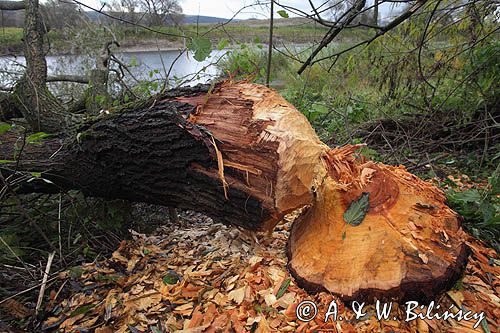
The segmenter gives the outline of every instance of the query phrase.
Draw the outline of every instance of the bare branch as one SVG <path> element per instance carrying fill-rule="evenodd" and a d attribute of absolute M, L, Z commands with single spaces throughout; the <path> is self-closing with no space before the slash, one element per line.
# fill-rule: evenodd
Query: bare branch
<path fill-rule="evenodd" d="M 121 22 L 130 24 L 144 29 L 158 34 L 169 36 L 182 38 L 186 38 L 185 36 L 171 33 L 169 33 L 154 29 L 138 23 L 134 22 L 118 17 L 115 16 L 108 13 L 103 10 L 104 6 L 102 8 L 98 9 L 91 6 L 89 6 L 82 2 L 77 0 L 63 0 L 61 1 L 65 1 L 69 3 L 74 3 L 93 11 L 103 15 L 107 17 Z"/>
<path fill-rule="evenodd" d="M 309 63 L 306 61 L 299 70 L 297 74 L 301 74 L 306 67 L 322 61 L 328 59 L 337 58 L 341 55 L 362 45 L 367 45 L 371 43 L 375 40 L 405 21 L 410 17 L 416 13 L 428 0 L 421 0 L 402 14 L 386 25 L 382 27 L 378 28 L 379 31 L 369 39 L 361 41 L 348 48 L 322 58 L 313 61 L 311 57 L 308 58 Z M 322 47 L 323 43 L 321 43 L 316 50 L 324 48 L 327 44 Z M 319 51 L 314 54 L 315 56 Z M 333 40 L 333 38 L 329 41 Z"/>
<path fill-rule="evenodd" d="M 54 76 L 48 76 L 46 82 L 73 82 L 77 83 L 88 84 L 89 82 L 89 78 L 85 76 L 73 75 L 58 75 Z"/>
<path fill-rule="evenodd" d="M 433 18 L 439 5 L 441 2 L 441 0 L 437 1 L 436 2 L 436 3 L 431 14 L 430 15 L 425 26 L 424 32 L 422 34 L 420 42 L 418 49 L 418 65 L 419 73 L 422 78 L 427 85 L 428 85 L 434 90 L 436 89 L 427 79 L 425 74 L 423 73 L 421 57 L 427 34 L 428 29 Z"/>
<path fill-rule="evenodd" d="M 274 8 L 274 0 L 271 0 L 270 13 L 270 17 L 269 38 L 269 42 L 268 55 L 267 64 L 266 79 L 265 83 L 268 88 L 270 83 L 271 67 L 272 60 L 273 40 L 273 30 L 274 18 L 273 14 Z"/>
<path fill-rule="evenodd" d="M 343 27 L 351 23 L 363 8 L 365 6 L 366 0 L 359 0 L 338 20 L 343 20 L 341 26 L 334 28 L 332 27 L 328 33 L 325 36 L 318 47 L 315 49 L 309 57 L 300 68 L 298 72 L 299 75 L 308 67 L 319 52 L 325 47 L 342 31 Z"/>

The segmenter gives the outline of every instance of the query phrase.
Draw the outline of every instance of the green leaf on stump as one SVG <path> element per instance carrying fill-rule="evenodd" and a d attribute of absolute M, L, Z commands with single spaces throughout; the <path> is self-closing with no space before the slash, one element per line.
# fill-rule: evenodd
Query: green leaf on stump
<path fill-rule="evenodd" d="M 361 195 L 358 199 L 351 202 L 348 208 L 343 215 L 344 221 L 349 224 L 353 226 L 357 226 L 362 223 L 369 209 L 369 198 L 370 194 L 366 192 L 361 194 Z"/>

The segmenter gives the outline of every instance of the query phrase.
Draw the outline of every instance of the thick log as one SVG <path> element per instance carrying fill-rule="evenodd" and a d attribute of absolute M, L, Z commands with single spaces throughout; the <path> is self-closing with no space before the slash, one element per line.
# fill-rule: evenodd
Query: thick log
<path fill-rule="evenodd" d="M 255 84 L 226 82 L 212 86 L 200 86 L 171 91 L 139 105 L 130 105 L 100 116 L 78 128 L 68 137 L 51 139 L 42 146 L 26 145 L 18 165 L 20 169 L 43 172 L 42 177 L 65 189 L 76 188 L 89 195 L 115 199 L 126 199 L 201 211 L 218 221 L 260 231 L 270 230 L 288 213 L 300 208 L 309 207 L 292 227 L 288 248 L 290 270 L 301 286 L 311 291 L 326 290 L 348 299 L 394 298 L 399 300 L 409 298 L 432 298 L 456 281 L 466 258 L 466 250 L 457 215 L 444 205 L 445 198 L 439 190 L 405 171 L 402 167 L 391 167 L 355 158 L 354 147 L 331 149 L 321 142 L 305 117 L 273 90 Z M 369 209 L 358 226 L 349 225 L 342 216 L 353 201 L 357 201 L 362 193 L 369 193 Z M 11 133 L 1 138 L 0 159 L 7 159 L 17 138 Z"/>
<path fill-rule="evenodd" d="M 316 165 L 307 161 L 316 161 L 324 148 L 303 115 L 276 93 L 262 86 L 241 83 L 216 85 L 211 92 L 208 85 L 172 91 L 140 105 L 134 105 L 102 115 L 95 120 L 80 127 L 70 137 L 49 139 L 44 145 L 26 145 L 21 156 L 19 168 L 30 171 L 44 171 L 41 175 L 63 189 L 79 189 L 88 195 L 145 202 L 200 211 L 222 222 L 237 225 L 252 230 L 270 230 L 286 214 L 313 201 L 311 189 L 319 179 Z M 1 138 L 4 143 L 0 149 L 2 159 L 12 159 L 12 153 L 18 138 L 11 133 Z M 49 190 L 44 182 L 42 191 Z"/>

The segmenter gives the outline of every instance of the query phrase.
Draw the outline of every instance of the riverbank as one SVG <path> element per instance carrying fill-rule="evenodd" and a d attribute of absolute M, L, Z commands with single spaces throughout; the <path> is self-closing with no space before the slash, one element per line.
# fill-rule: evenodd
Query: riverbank
<path fill-rule="evenodd" d="M 183 40 L 170 40 L 158 38 L 150 38 L 146 39 L 139 39 L 119 40 L 120 46 L 118 49 L 119 52 L 143 52 L 166 51 L 175 51 L 184 48 L 185 44 Z M 75 55 L 86 54 L 86 45 L 72 46 L 63 44 L 64 40 L 55 39 L 47 55 L 52 56 Z M 21 37 L 17 40 L 13 38 L 3 39 L 0 36 L 0 56 L 23 56 L 23 46 Z"/>
<path fill-rule="evenodd" d="M 185 46 L 184 40 L 176 40 L 174 41 L 162 39 L 145 39 L 143 40 L 126 40 L 121 42 L 120 47 L 116 50 L 121 53 L 151 52 L 162 52 L 175 51 L 182 50 Z"/>
<path fill-rule="evenodd" d="M 259 25 L 254 22 L 252 24 L 240 22 L 228 24 L 223 28 L 215 26 L 205 25 L 196 26 L 192 25 L 185 26 L 181 29 L 172 27 L 155 27 L 150 31 L 133 27 L 113 27 L 113 38 L 108 32 L 92 31 L 66 28 L 61 30 L 51 30 L 48 34 L 50 45 L 49 55 L 75 55 L 88 53 L 88 51 L 103 48 L 94 42 L 98 40 L 116 38 L 120 45 L 120 52 L 140 52 L 177 50 L 185 47 L 186 39 L 198 36 L 202 36 L 211 40 L 214 47 L 222 41 L 228 44 L 239 44 L 243 43 L 266 44 L 268 40 L 268 26 L 259 21 Z M 300 25 L 279 25 L 274 28 L 274 41 L 277 46 L 292 44 L 305 44 L 320 40 L 326 31 L 323 27 L 319 27 L 311 24 L 304 24 Z M 4 28 L 0 33 L 0 55 L 22 55 L 22 28 Z"/>

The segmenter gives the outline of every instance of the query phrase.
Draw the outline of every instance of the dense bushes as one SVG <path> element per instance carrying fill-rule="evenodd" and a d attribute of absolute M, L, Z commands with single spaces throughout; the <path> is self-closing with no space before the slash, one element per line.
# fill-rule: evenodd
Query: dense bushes
<path fill-rule="evenodd" d="M 275 85 L 289 101 L 308 117 L 322 138 L 330 144 L 339 144 L 363 140 L 366 132 L 359 129 L 368 123 L 382 119 L 408 119 L 408 114 L 413 120 L 406 124 L 413 126 L 413 131 L 420 130 L 429 145 L 434 145 L 434 140 L 442 139 L 439 149 L 475 150 L 479 143 L 489 139 L 484 150 L 483 163 L 492 162 L 497 147 L 491 138 L 498 138 L 498 110 L 500 94 L 497 82 L 500 80 L 499 53 L 500 44 L 493 37 L 471 48 L 461 39 L 457 45 L 440 41 L 421 50 L 421 54 L 407 51 L 409 42 L 417 38 L 410 34 L 398 33 L 397 43 L 391 38 L 374 42 L 367 47 L 343 56 L 330 68 L 319 64 L 308 69 L 300 76 L 295 73 L 301 63 L 274 51 L 271 76 Z M 229 73 L 239 79 L 244 78 L 263 83 L 266 69 L 266 50 L 248 47 L 234 49 L 219 65 L 224 73 Z M 335 45 L 323 50 L 321 56 L 326 56 L 341 49 L 349 47 L 353 42 L 340 45 Z M 451 136 L 461 130 L 464 140 Z M 298 56 L 304 60 L 308 52 L 303 52 Z M 408 150 L 404 154 L 412 153 L 411 141 Z"/>

